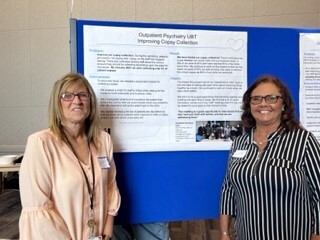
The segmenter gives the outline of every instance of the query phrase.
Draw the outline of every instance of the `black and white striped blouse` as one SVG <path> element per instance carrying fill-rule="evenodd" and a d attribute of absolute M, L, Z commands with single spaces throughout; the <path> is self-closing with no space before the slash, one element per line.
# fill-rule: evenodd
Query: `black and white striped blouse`
<path fill-rule="evenodd" d="M 263 152 L 259 152 L 258 147 L 253 140 L 253 131 L 235 139 L 230 152 L 227 171 L 222 188 L 220 210 L 222 214 L 230 215 L 236 218 L 235 225 L 237 240 L 309 240 L 312 233 L 319 235 L 320 229 L 320 145 L 312 133 L 301 129 L 281 135 L 281 129 L 268 136 L 268 145 Z"/>

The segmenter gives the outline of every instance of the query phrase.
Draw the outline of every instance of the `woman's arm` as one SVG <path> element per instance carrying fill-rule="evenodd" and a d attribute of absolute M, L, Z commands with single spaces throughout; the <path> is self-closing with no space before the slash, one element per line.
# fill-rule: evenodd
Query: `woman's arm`
<path fill-rule="evenodd" d="M 109 161 L 110 167 L 108 171 L 108 175 L 107 182 L 106 181 L 105 185 L 107 188 L 107 194 L 106 198 L 108 203 L 107 210 L 107 218 L 103 233 L 106 237 L 105 239 L 108 240 L 108 237 L 112 237 L 113 232 L 114 218 L 117 214 L 120 206 L 121 198 L 118 187 L 117 188 L 116 175 L 116 167 L 113 156 L 113 143 L 111 138 L 109 134 L 105 133 L 103 134 L 106 134 L 105 146 L 107 153 Z"/>
<path fill-rule="evenodd" d="M 320 235 L 318 235 L 312 234 L 310 240 L 320 240 Z"/>
<path fill-rule="evenodd" d="M 105 236 L 105 238 L 103 239 L 107 240 L 112 237 L 113 231 L 114 220 L 114 216 L 110 215 L 107 216 L 107 221 L 104 229 L 103 236 Z"/>
<path fill-rule="evenodd" d="M 306 151 L 306 158 L 305 163 L 306 175 L 308 179 L 309 189 L 310 189 L 312 205 L 313 209 L 313 221 L 312 232 L 313 234 L 311 238 L 313 240 L 320 239 L 319 234 L 320 236 L 320 147 L 319 143 L 312 133 L 309 135 Z"/>
<path fill-rule="evenodd" d="M 31 135 L 28 139 L 27 145 L 21 165 L 19 176 L 20 193 L 22 206 L 22 210 L 19 222 L 20 239 L 69 239 L 71 238 L 64 222 L 60 215 L 55 211 L 54 206 L 50 198 L 52 191 L 52 179 L 50 163 L 49 164 L 46 145 L 39 135 Z"/>
<path fill-rule="evenodd" d="M 229 231 L 230 221 L 231 223 L 231 217 L 229 215 L 221 214 L 220 217 L 219 221 L 220 225 L 220 239 L 222 240 L 226 240 L 231 239 Z"/>

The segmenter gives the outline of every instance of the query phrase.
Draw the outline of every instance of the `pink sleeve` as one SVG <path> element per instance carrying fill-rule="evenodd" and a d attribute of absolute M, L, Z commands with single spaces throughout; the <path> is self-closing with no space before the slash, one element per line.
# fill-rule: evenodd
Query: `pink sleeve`
<path fill-rule="evenodd" d="M 31 135 L 28 140 L 23 160 L 21 164 L 19 180 L 21 201 L 22 205 L 22 210 L 19 222 L 20 240 L 28 239 L 71 239 L 66 226 L 63 220 L 55 210 L 50 198 L 52 190 L 52 179 L 50 159 L 45 142 L 37 135 Z"/>
<path fill-rule="evenodd" d="M 108 192 L 107 190 L 108 197 L 107 195 L 108 203 L 108 214 L 114 216 L 116 216 L 120 207 L 121 199 L 121 198 L 118 187 L 117 188 L 116 175 L 116 167 L 113 156 L 113 145 L 112 140 L 109 134 L 107 134 L 106 145 L 108 154 L 110 161 L 110 172 L 108 176 L 108 188 L 107 186 Z"/>

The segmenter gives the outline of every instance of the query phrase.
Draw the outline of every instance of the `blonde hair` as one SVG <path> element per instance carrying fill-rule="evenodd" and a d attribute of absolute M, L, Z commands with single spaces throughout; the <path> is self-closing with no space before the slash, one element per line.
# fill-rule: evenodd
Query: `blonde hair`
<path fill-rule="evenodd" d="M 87 136 L 89 142 L 93 143 L 98 150 L 99 146 L 99 139 L 101 132 L 101 122 L 98 111 L 97 106 L 97 99 L 94 91 L 88 80 L 84 76 L 80 74 L 74 73 L 69 73 L 60 79 L 56 81 L 53 87 L 50 98 L 48 113 L 50 130 L 62 140 L 66 142 L 66 139 L 61 122 L 63 114 L 62 115 L 61 98 L 61 94 L 69 87 L 75 84 L 81 83 L 85 85 L 87 89 L 91 96 L 90 99 L 90 113 L 85 122 L 85 132 Z"/>

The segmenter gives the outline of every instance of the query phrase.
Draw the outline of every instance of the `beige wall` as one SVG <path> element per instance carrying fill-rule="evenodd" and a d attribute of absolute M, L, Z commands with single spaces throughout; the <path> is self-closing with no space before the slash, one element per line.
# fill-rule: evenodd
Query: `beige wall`
<path fill-rule="evenodd" d="M 33 132 L 47 127 L 47 106 L 49 95 L 53 82 L 70 70 L 69 33 L 69 18 L 122 21 L 182 23 L 220 25 L 247 26 L 270 26 L 320 28 L 320 0 L 314 0 L 178 0 L 42 0 L 0 0 L 0 153 L 9 152 L 22 152 L 28 135 Z"/>

